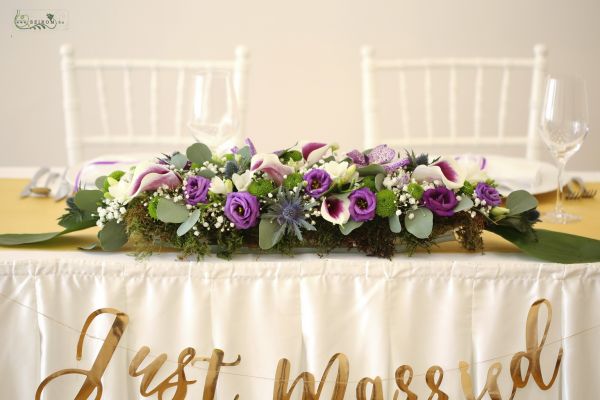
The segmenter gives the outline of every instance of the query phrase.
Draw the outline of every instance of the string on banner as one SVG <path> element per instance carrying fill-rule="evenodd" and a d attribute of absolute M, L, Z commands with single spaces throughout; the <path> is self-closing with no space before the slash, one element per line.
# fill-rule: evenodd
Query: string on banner
<path fill-rule="evenodd" d="M 5 300 L 24 308 L 62 327 L 89 339 L 104 343 L 106 339 L 98 337 L 89 333 L 73 327 L 38 310 L 34 307 L 26 304 L 1 292 L 0 297 L 4 298 Z M 580 330 L 574 333 L 549 342 L 545 342 L 539 346 L 539 350 L 555 345 L 596 330 L 600 330 L 600 324 Z M 270 381 L 276 383 L 284 381 L 284 380 L 263 376 L 246 374 L 230 371 L 224 371 L 220 370 L 219 374 L 246 378 Z M 436 366 L 429 369 L 426 373 L 410 374 L 411 378 L 424 377 L 429 379 L 433 378 L 432 372 L 432 368 L 436 370 L 442 370 L 446 373 L 451 372 L 461 372 L 464 366 L 445 368 Z M 514 352 L 505 354 L 473 362 L 473 366 L 495 362 L 514 356 Z M 209 372 L 211 369 L 199 367 L 190 363 L 184 363 L 167 358 L 163 361 L 170 364 L 180 366 L 186 366 L 200 371 Z M 118 344 L 115 347 L 131 354 L 137 354 L 140 350 Z M 345 384 L 364 384 L 364 378 L 357 381 L 348 380 L 341 382 Z M 340 383 L 340 380 L 321 380 L 315 379 L 314 382 L 321 383 Z M 149 356 L 155 360 L 162 356 L 148 352 L 145 356 Z M 391 378 L 376 378 L 381 381 L 397 381 L 397 377 Z"/>

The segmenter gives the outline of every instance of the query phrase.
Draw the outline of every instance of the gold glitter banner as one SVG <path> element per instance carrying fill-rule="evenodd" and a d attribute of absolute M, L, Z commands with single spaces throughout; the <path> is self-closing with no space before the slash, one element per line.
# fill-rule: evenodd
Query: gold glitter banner
<path fill-rule="evenodd" d="M 167 360 L 167 354 L 162 354 L 147 362 L 150 347 L 142 346 L 131 361 L 128 374 L 133 378 L 141 377 L 139 391 L 142 397 L 155 397 L 162 400 L 167 390 L 176 388 L 171 400 L 185 400 L 189 386 L 198 383 L 186 377 L 186 367 L 201 362 L 208 362 L 208 370 L 204 383 L 202 400 L 214 400 L 219 377 L 222 367 L 236 367 L 242 360 L 239 354 L 233 362 L 225 362 L 225 353 L 219 349 L 214 349 L 210 357 L 196 356 L 196 350 L 188 346 L 180 352 L 175 370 L 159 383 L 152 382 Z M 518 391 L 528 385 L 531 377 L 540 390 L 549 390 L 557 379 L 563 354 L 562 346 L 558 352 L 552 376 L 544 378 L 540 363 L 541 354 L 545 346 L 552 319 L 552 306 L 548 300 L 540 299 L 533 303 L 528 314 L 525 331 L 525 350 L 516 352 L 512 357 L 509 368 L 512 385 L 511 395 L 506 399 L 513 399 Z M 84 340 L 88 329 L 96 317 L 102 314 L 111 314 L 115 316 L 112 324 L 90 370 L 69 368 L 58 371 L 45 378 L 37 388 L 35 399 L 39 400 L 48 384 L 64 375 L 85 375 L 85 379 L 74 400 L 101 399 L 103 391 L 101 380 L 129 323 L 128 315 L 116 309 L 102 308 L 89 315 L 83 326 L 77 346 L 76 359 L 81 360 Z M 336 371 L 333 392 L 327 399 L 342 400 L 350 395 L 349 380 L 350 362 L 344 354 L 338 353 L 331 357 L 319 380 L 310 372 L 302 372 L 290 383 L 291 362 L 284 358 L 279 361 L 276 370 L 272 395 L 273 400 L 290 400 L 293 395 L 300 393 L 303 400 L 326 400 L 323 396 L 324 385 L 332 372 Z M 501 363 L 495 362 L 489 367 L 484 387 L 478 391 L 474 387 L 469 364 L 463 360 L 458 363 L 464 400 L 482 400 L 486 395 L 492 400 L 503 400 L 498 385 L 498 379 L 503 370 Z M 400 365 L 395 372 L 396 388 L 392 400 L 397 400 L 401 397 L 410 400 L 416 400 L 420 397 L 410 389 L 414 374 L 411 365 Z M 382 377 L 364 377 L 355 385 L 355 400 L 384 400 Z M 423 394 L 429 399 L 448 400 L 449 396 L 442 390 L 444 373 L 440 366 L 431 366 L 425 374 L 425 382 L 431 393 Z M 546 307 L 546 318 L 543 334 L 539 337 L 540 309 Z"/>

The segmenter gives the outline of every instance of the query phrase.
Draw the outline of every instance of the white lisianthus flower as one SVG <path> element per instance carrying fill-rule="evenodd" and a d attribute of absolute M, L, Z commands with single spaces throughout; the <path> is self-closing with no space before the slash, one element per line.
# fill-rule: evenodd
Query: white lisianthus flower
<path fill-rule="evenodd" d="M 233 191 L 233 185 L 232 181 L 228 179 L 224 180 L 217 176 L 216 176 L 211 179 L 211 183 L 209 191 L 216 194 L 225 194 L 229 193 Z"/>
<path fill-rule="evenodd" d="M 345 183 L 350 181 L 358 176 L 358 174 L 356 171 L 356 165 L 352 164 L 351 167 L 347 161 L 340 162 L 334 161 L 329 161 L 320 167 L 330 175 L 331 179 L 338 183 Z"/>
<path fill-rule="evenodd" d="M 477 155 L 467 154 L 456 157 L 457 164 L 463 169 L 466 181 L 473 183 L 478 182 L 484 182 L 488 179 L 487 168 L 487 161 L 485 157 Z"/>
<path fill-rule="evenodd" d="M 233 173 L 232 178 L 233 183 L 238 191 L 247 191 L 248 188 L 251 182 L 254 174 L 254 172 L 250 170 L 248 170 L 241 174 Z"/>

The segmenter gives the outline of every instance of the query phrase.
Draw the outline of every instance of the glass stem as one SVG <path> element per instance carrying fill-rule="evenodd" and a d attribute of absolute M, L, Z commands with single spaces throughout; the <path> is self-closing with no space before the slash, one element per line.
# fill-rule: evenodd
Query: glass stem
<path fill-rule="evenodd" d="M 557 216 L 562 217 L 564 213 L 563 204 L 563 184 L 562 186 L 564 172 L 566 163 L 566 161 L 564 157 L 557 158 L 558 174 L 558 184 L 556 196 L 555 212 Z"/>

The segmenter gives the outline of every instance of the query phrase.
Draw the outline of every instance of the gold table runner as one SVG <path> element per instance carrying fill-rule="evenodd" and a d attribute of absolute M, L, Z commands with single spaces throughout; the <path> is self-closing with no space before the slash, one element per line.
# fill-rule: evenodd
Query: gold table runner
<path fill-rule="evenodd" d="M 0 179 L 0 233 L 36 233 L 58 231 L 62 229 L 57 223 L 57 218 L 62 215 L 66 206 L 64 201 L 56 202 L 51 198 L 30 198 L 20 199 L 19 194 L 28 181 L 24 179 Z M 591 238 L 600 239 L 600 195 L 595 198 L 565 201 L 566 210 L 582 217 L 582 221 L 575 223 L 564 225 L 545 223 L 539 223 L 535 227 L 586 236 Z M 25 245 L 17 247 L 21 249 L 50 250 L 60 251 L 69 250 L 76 250 L 80 246 L 87 245 L 96 241 L 97 228 L 91 228 L 86 230 L 69 234 L 55 239 L 49 243 Z M 514 245 L 491 233 L 485 231 L 484 236 L 485 250 L 499 252 L 514 252 L 519 251 Z M 555 191 L 537 196 L 540 203 L 539 210 L 543 212 L 554 208 Z M 455 241 L 442 244 L 432 251 L 439 252 L 465 252 Z M 591 188 L 600 190 L 600 183 L 589 184 Z M 10 247 L 0 247 L 0 251 L 11 249 Z"/>

